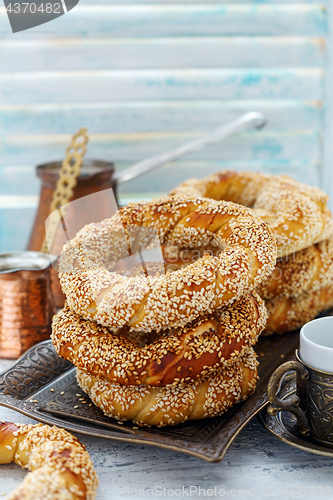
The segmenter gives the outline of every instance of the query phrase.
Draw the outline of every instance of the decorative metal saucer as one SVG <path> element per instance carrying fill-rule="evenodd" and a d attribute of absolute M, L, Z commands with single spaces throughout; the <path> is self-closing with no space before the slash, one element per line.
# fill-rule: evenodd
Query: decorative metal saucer
<path fill-rule="evenodd" d="M 263 409 L 258 415 L 258 419 L 267 431 L 280 440 L 292 446 L 308 452 L 333 458 L 333 447 L 324 446 L 314 442 L 310 438 L 306 438 L 297 431 L 297 425 L 296 418 L 292 413 L 285 411 L 280 411 L 277 415 L 272 417 L 268 415 L 266 409 Z M 296 378 L 294 373 L 292 376 L 285 377 L 285 381 L 279 393 L 279 399 L 284 400 L 296 394 Z"/>
<path fill-rule="evenodd" d="M 255 393 L 243 403 L 236 405 L 220 417 L 188 422 L 172 427 L 157 428 L 139 427 L 129 422 L 120 423 L 113 419 L 107 417 L 96 407 L 91 402 L 76 383 L 75 370 L 69 362 L 58 357 L 50 340 L 42 342 L 29 350 L 9 369 L 0 375 L 0 405 L 13 409 L 41 422 L 58 425 L 72 432 L 133 443 L 152 445 L 185 453 L 210 462 L 216 462 L 222 460 L 229 446 L 243 428 L 268 402 L 266 389 L 269 377 L 282 362 L 292 358 L 298 345 L 299 334 L 296 332 L 290 335 L 261 338 L 256 346 L 256 351 L 260 362 L 259 371 L 260 378 Z"/>

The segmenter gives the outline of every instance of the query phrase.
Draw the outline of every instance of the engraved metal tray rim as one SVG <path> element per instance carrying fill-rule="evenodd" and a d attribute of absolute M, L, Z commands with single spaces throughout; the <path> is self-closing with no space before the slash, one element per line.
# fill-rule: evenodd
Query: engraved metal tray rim
<path fill-rule="evenodd" d="M 0 405 L 19 412 L 26 416 L 47 424 L 60 426 L 71 432 L 138 444 L 146 444 L 188 454 L 209 462 L 217 462 L 223 459 L 230 445 L 248 422 L 268 404 L 266 389 L 269 376 L 279 364 L 293 355 L 298 343 L 298 332 L 282 337 L 261 338 L 256 347 L 260 363 L 260 379 L 255 393 L 244 402 L 236 405 L 223 415 L 206 420 L 188 421 L 173 427 L 153 428 L 139 427 L 131 422 L 125 422 L 118 424 L 116 420 L 106 417 L 95 405 L 82 407 L 76 393 L 83 393 L 76 382 L 74 365 L 58 357 L 50 339 L 31 348 L 8 369 L 0 374 Z M 90 401 L 88 396 L 84 394 L 84 399 Z M 74 411 L 74 406 L 80 408 Z"/>

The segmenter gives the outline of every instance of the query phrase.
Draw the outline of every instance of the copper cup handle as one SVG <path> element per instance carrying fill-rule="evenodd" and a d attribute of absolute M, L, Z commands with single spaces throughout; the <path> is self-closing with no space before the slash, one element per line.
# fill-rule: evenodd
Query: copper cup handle
<path fill-rule="evenodd" d="M 293 413 L 297 419 L 298 432 L 307 438 L 311 432 L 309 422 L 305 413 L 299 406 L 300 400 L 298 396 L 294 395 L 284 400 L 279 399 L 278 394 L 282 378 L 288 371 L 295 371 L 300 376 L 302 380 L 308 380 L 309 376 L 308 370 L 299 361 L 290 361 L 283 364 L 275 370 L 270 379 L 268 385 L 268 398 L 270 404 L 267 409 L 267 413 L 271 416 L 275 416 L 279 411 L 287 411 Z"/>

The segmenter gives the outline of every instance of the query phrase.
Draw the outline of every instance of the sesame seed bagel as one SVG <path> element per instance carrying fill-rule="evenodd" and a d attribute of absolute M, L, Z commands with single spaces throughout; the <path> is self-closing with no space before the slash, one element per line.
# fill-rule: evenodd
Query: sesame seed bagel
<path fill-rule="evenodd" d="M 333 308 L 333 286 L 331 284 L 311 293 L 305 293 L 297 298 L 280 296 L 265 302 L 268 312 L 268 318 L 265 330 L 262 335 L 267 336 L 277 333 L 281 334 L 298 329 L 308 322 L 312 320 L 323 311 Z"/>
<path fill-rule="evenodd" d="M 327 206 L 328 196 L 322 190 L 299 183 L 286 176 L 269 175 L 253 172 L 220 171 L 203 179 L 193 178 L 186 181 L 172 191 L 172 195 L 204 197 L 219 200 L 228 200 L 252 208 L 256 214 L 269 224 L 277 243 L 278 258 L 303 249 L 330 237 L 333 232 L 333 223 L 330 212 Z"/>
<path fill-rule="evenodd" d="M 257 291 L 264 300 L 271 299 L 277 296 L 283 296 L 296 298 L 301 296 L 305 293 L 311 293 L 333 282 L 333 238 L 324 241 L 291 255 L 285 257 L 278 260 L 274 270 L 269 278 L 259 285 Z"/>
<path fill-rule="evenodd" d="M 330 238 L 293 254 L 279 258 L 273 271 L 270 276 L 259 285 L 256 290 L 265 301 L 279 296 L 293 297 L 297 298 L 305 293 L 311 293 L 333 282 L 333 237 Z M 201 257 L 207 252 L 217 254 L 216 249 L 212 248 L 199 248 L 194 250 L 180 249 L 176 247 L 163 248 L 166 269 L 178 269 L 185 266 Z M 146 263 L 146 268 L 149 269 L 149 263 Z"/>
<path fill-rule="evenodd" d="M 91 399 L 106 415 L 121 420 L 131 420 L 141 425 L 159 426 L 174 425 L 189 420 L 196 420 L 220 415 L 235 404 L 247 398 L 254 391 L 258 377 L 256 355 L 251 347 L 239 361 L 239 362 L 217 371 L 209 377 L 188 383 L 157 388 L 144 385 L 134 386 L 125 386 L 100 378 L 93 377 L 80 370 L 77 370 L 77 380 L 82 390 L 88 394 Z"/>
<path fill-rule="evenodd" d="M 52 340 L 57 353 L 85 372 L 97 377 L 101 377 L 125 385 L 136 385 L 163 386 L 189 382 L 209 375 L 221 367 L 234 363 L 244 352 L 247 347 L 254 344 L 265 326 L 267 315 L 263 300 L 254 291 L 232 305 L 227 306 L 211 315 L 204 316 L 185 327 L 168 331 L 147 346 L 140 347 L 125 337 L 125 332 L 111 333 L 108 329 L 93 322 L 81 319 L 77 314 L 71 312 L 68 305 L 54 317 L 53 323 Z"/>
<path fill-rule="evenodd" d="M 60 257 L 59 274 L 61 284 L 71 310 L 80 314 L 83 318 L 93 320 L 112 329 L 127 325 L 135 331 L 158 331 L 169 326 L 176 327 L 184 326 L 204 313 L 210 313 L 215 309 L 239 299 L 260 284 L 273 270 L 276 259 L 276 246 L 275 241 L 266 223 L 256 218 L 250 210 L 230 202 L 205 200 L 186 197 L 167 197 L 145 203 L 132 203 L 121 209 L 115 216 L 100 223 L 87 225 L 70 241 L 66 244 Z M 221 249 L 219 256 L 205 255 L 194 263 L 178 271 L 157 276 L 143 276 L 129 277 L 112 270 L 113 263 L 132 252 L 144 249 L 150 241 L 146 229 L 158 235 L 161 244 L 189 247 L 212 243 Z"/>
<path fill-rule="evenodd" d="M 31 471 L 20 485 L 9 496 L 7 500 L 95 500 L 98 481 L 96 473 L 88 453 L 83 445 L 74 436 L 62 429 L 55 427 L 51 427 L 40 424 L 32 425 L 15 424 L 1 421 L 0 426 L 0 464 L 8 464 L 13 462 Z"/>

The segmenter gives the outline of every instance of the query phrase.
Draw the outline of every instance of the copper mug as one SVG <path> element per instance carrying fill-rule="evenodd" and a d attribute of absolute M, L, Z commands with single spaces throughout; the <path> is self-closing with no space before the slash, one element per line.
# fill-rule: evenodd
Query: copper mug
<path fill-rule="evenodd" d="M 50 338 L 52 318 L 56 311 L 50 284 L 50 271 L 52 263 L 49 255 L 38 252 L 17 251 L 8 253 L 0 253 L 0 358 L 16 359 L 28 349 L 37 343 Z"/>

